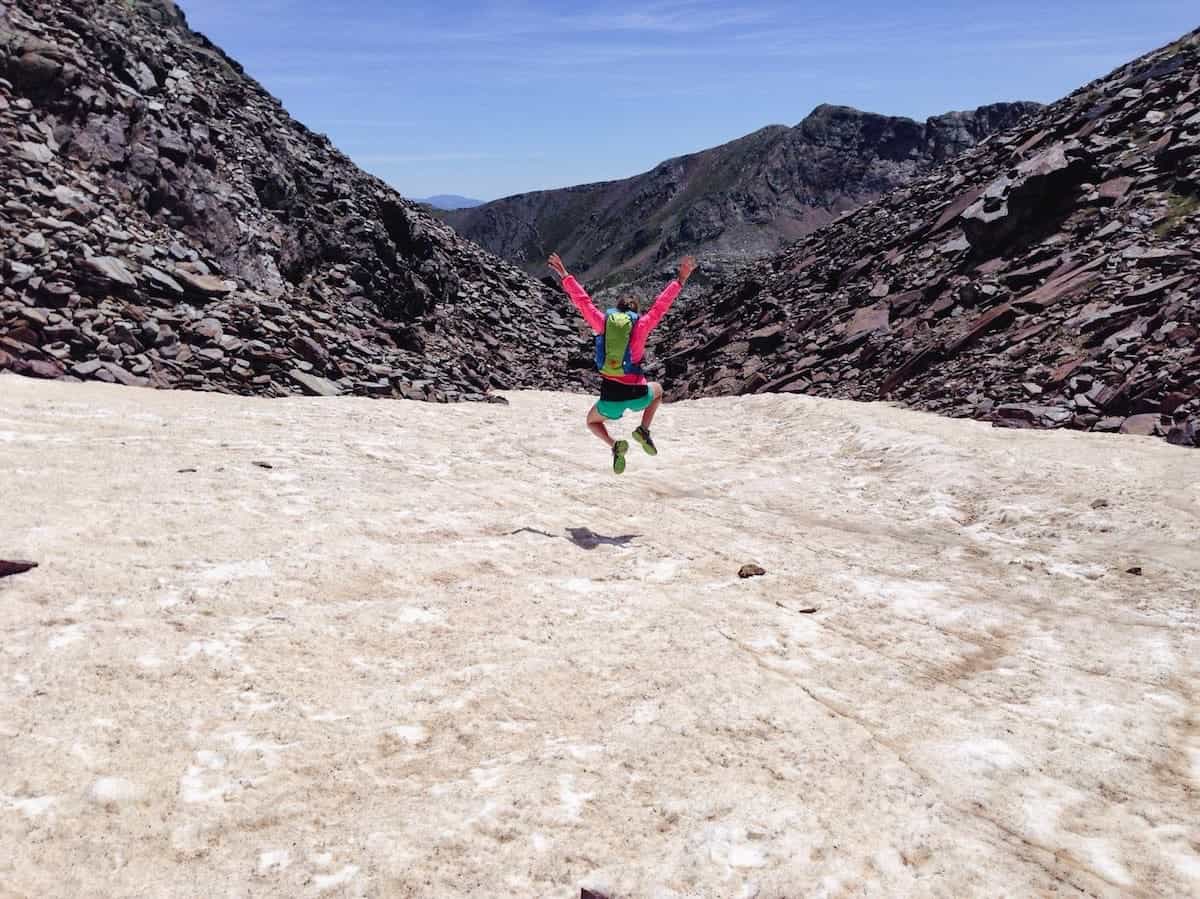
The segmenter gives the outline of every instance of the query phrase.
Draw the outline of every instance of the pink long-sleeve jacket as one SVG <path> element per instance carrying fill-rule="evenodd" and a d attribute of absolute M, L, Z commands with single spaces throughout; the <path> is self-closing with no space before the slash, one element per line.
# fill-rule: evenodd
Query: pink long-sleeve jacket
<path fill-rule="evenodd" d="M 643 360 L 647 337 L 661 320 L 683 288 L 678 280 L 673 280 L 658 296 L 649 310 L 639 317 L 631 335 L 630 354 L 632 362 L 638 364 Z M 605 326 L 605 315 L 598 310 L 585 290 L 572 275 L 567 277 L 561 284 L 575 306 L 595 333 L 602 333 Z M 647 383 L 645 376 L 640 374 L 628 374 L 617 377 L 601 376 L 625 384 L 638 385 Z"/>

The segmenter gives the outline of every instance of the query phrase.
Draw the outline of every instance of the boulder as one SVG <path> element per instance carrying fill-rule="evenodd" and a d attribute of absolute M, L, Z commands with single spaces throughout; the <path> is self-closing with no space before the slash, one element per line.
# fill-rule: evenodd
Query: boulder
<path fill-rule="evenodd" d="M 343 391 L 339 386 L 328 380 L 302 371 L 298 369 L 292 369 L 288 374 L 292 381 L 296 384 L 308 395 L 329 397 L 341 395 Z"/>
<path fill-rule="evenodd" d="M 1031 159 L 1021 163 L 988 186 L 983 195 L 961 214 L 960 223 L 965 236 L 975 252 L 986 255 L 993 255 L 1007 246 L 1019 235 L 1035 225 L 1039 229 L 1046 228 L 1046 219 L 1053 219 L 1060 208 L 1074 199 L 1078 187 L 1094 176 L 1095 165 L 1089 153 L 1076 142 L 1064 142 L 1052 146 Z"/>
<path fill-rule="evenodd" d="M 203 298 L 219 298 L 227 296 L 237 289 L 236 283 L 210 275 L 196 274 L 176 267 L 173 272 L 173 276 L 183 288 L 184 292 L 190 295 Z"/>
<path fill-rule="evenodd" d="M 1065 427 L 1071 422 L 1074 415 L 1072 411 L 1062 407 L 1031 404 L 1018 404 L 1010 403 L 998 406 L 993 414 L 993 426 L 1005 428 L 1040 428 L 1049 429 Z"/>
<path fill-rule="evenodd" d="M 749 349 L 756 354 L 769 353 L 776 349 L 784 340 L 784 332 L 781 325 L 772 325 L 753 332 L 749 335 Z"/>
<path fill-rule="evenodd" d="M 97 283 L 101 285 L 133 288 L 137 287 L 137 281 L 121 260 L 110 256 L 84 258 L 80 264 L 84 277 L 93 283 Z"/>
<path fill-rule="evenodd" d="M 1161 415 L 1156 414 L 1140 414 L 1127 417 L 1120 427 L 1120 433 L 1144 436 L 1154 435 L 1160 433 Z"/>
<path fill-rule="evenodd" d="M 890 321 L 890 306 L 886 303 L 882 303 L 858 310 L 846 327 L 845 332 L 846 337 L 854 337 L 864 333 L 888 329 Z"/>

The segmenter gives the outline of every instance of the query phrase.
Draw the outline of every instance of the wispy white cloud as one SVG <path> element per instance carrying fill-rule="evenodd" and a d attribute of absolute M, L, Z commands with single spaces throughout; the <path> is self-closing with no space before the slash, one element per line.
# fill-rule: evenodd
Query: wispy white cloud
<path fill-rule="evenodd" d="M 1061 0 L 1011 0 L 1002 7 L 988 3 L 863 4 L 785 0 L 619 0 L 568 4 L 542 0 L 367 0 L 349 4 L 314 3 L 309 0 L 179 0 L 195 26 L 220 43 L 310 126 L 325 131 L 358 162 L 425 195 L 443 190 L 479 196 L 628 175 L 664 158 L 727 140 L 773 121 L 794 123 L 819 102 L 841 102 L 882 112 L 921 117 L 998 98 L 1051 99 L 1194 26 L 1194 0 Z M 546 149 L 540 161 L 529 153 Z"/>
<path fill-rule="evenodd" d="M 355 162 L 366 165 L 383 165 L 404 164 L 418 162 L 442 162 L 491 160 L 503 158 L 492 154 L 473 152 L 434 152 L 399 154 L 353 154 Z"/>
<path fill-rule="evenodd" d="M 541 12 L 536 10 L 505 10 L 504 15 L 482 16 L 474 20 L 470 27 L 431 27 L 427 24 L 419 25 L 399 18 L 394 21 L 396 37 L 408 44 L 440 45 L 463 43 L 509 43 L 515 39 L 588 37 L 612 33 L 652 36 L 693 35 L 708 33 L 726 33 L 732 28 L 769 25 L 775 17 L 769 10 L 749 6 L 731 7 L 725 3 L 699 2 L 673 2 L 618 6 L 614 6 L 603 11 L 570 14 Z M 341 27 L 359 34 L 377 32 L 383 23 L 378 20 L 341 20 Z"/>
<path fill-rule="evenodd" d="M 671 4 L 659 4 L 647 7 L 561 17 L 552 20 L 552 28 L 557 31 L 591 32 L 628 31 L 658 34 L 693 34 L 725 29 L 736 26 L 761 25 L 770 22 L 771 16 L 766 10 L 749 8 L 730 8 L 722 4 L 694 3 L 675 3 Z"/>

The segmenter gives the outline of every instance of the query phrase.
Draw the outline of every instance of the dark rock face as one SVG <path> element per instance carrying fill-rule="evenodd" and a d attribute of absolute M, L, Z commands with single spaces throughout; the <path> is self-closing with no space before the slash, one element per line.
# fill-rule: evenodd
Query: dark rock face
<path fill-rule="evenodd" d="M 1001 104 L 931 118 L 924 123 L 836 106 L 822 105 L 796 127 L 771 126 L 722 146 L 664 162 L 649 172 L 629 179 L 519 195 L 442 215 L 463 235 L 540 277 L 548 253 L 558 250 L 570 268 L 594 286 L 664 275 L 680 255 L 701 253 L 708 273 L 776 251 L 788 241 L 808 233 L 970 147 L 995 130 L 1009 127 L 1039 107 L 1030 103 Z"/>
<path fill-rule="evenodd" d="M 781 391 L 864 400 L 888 399 L 953 416 L 982 418 L 1007 428 L 1067 428 L 1161 436 L 1182 447 L 1200 444 L 1200 50 L 1200 31 L 1119 69 L 1008 131 L 996 134 L 939 168 L 719 284 L 666 323 L 668 390 L 677 397 Z"/>
<path fill-rule="evenodd" d="M 559 294 L 456 236 L 449 227 L 357 168 L 325 139 L 296 122 L 232 60 L 187 26 L 183 14 L 170 0 L 5 0 L 0 3 L 0 367 L 29 375 L 256 394 L 352 394 L 440 400 L 481 397 L 498 387 L 568 388 L 582 376 L 565 364 L 576 329 Z"/>

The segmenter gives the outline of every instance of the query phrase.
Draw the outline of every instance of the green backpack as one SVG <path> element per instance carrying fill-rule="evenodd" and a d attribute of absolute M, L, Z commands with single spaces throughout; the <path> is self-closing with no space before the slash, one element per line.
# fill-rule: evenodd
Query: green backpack
<path fill-rule="evenodd" d="M 642 374 L 642 368 L 632 362 L 631 354 L 632 332 L 639 318 L 637 313 L 621 311 L 611 307 L 606 311 L 604 331 L 596 337 L 596 368 L 603 375 L 617 377 L 630 374 Z"/>

